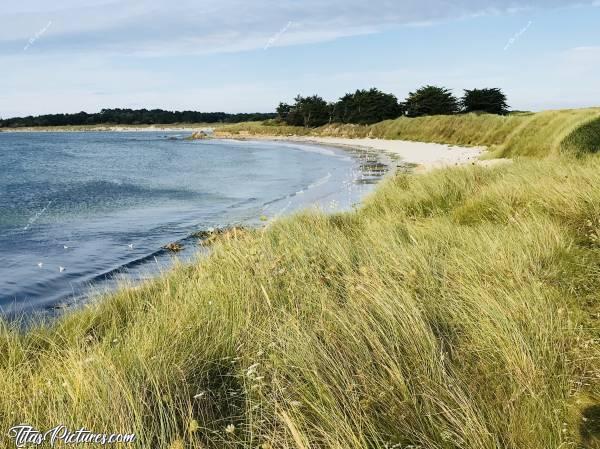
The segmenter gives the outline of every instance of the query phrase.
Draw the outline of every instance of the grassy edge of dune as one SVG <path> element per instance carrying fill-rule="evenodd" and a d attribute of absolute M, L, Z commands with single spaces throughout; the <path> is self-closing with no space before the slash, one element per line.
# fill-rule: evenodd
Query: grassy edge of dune
<path fill-rule="evenodd" d="M 468 146 L 487 146 L 490 150 L 488 157 L 513 157 L 526 156 L 535 157 L 558 156 L 564 154 L 578 155 L 598 149 L 589 145 L 590 141 L 598 142 L 597 127 L 590 125 L 600 120 L 600 108 L 544 111 L 537 113 L 520 113 L 503 116 L 488 114 L 467 114 L 413 118 L 404 117 L 369 125 L 334 124 L 312 129 L 281 125 L 270 122 L 250 122 L 219 127 L 216 131 L 216 136 L 301 136 L 359 138 L 376 138 L 392 140 L 404 140 Z"/>
<path fill-rule="evenodd" d="M 21 332 L 15 324 L 3 323 L 0 332 L 0 418 L 5 429 L 23 421 L 45 430 L 61 423 L 77 429 L 83 426 L 98 432 L 134 432 L 139 437 L 135 447 L 177 449 L 214 447 L 327 448 L 558 448 L 597 447 L 600 416 L 599 290 L 600 286 L 600 160 L 598 156 L 522 159 L 508 166 L 452 168 L 417 176 L 400 174 L 389 179 L 356 211 L 333 215 L 304 213 L 273 222 L 268 228 L 221 239 L 210 257 L 177 267 L 156 279 L 116 292 L 53 323 Z M 589 137 L 574 136 L 575 145 L 589 144 Z M 563 126 L 555 135 L 576 132 Z M 556 156 L 554 148 L 546 147 L 546 154 Z"/>

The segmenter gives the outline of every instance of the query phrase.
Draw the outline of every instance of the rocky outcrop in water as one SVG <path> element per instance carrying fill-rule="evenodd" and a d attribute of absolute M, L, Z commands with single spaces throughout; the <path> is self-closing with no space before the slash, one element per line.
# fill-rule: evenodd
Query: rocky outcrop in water
<path fill-rule="evenodd" d="M 189 140 L 203 140 L 208 138 L 209 137 L 207 133 L 204 131 L 196 131 L 192 133 L 192 134 L 189 138 Z"/>
<path fill-rule="evenodd" d="M 194 233 L 193 236 L 201 240 L 201 245 L 206 246 L 210 246 L 220 240 L 227 240 L 231 239 L 236 240 L 248 234 L 248 230 L 241 226 L 232 226 L 228 227 L 215 229 L 211 228 Z"/>
<path fill-rule="evenodd" d="M 166 251 L 175 252 L 173 253 L 179 252 L 183 250 L 183 245 L 177 242 L 173 242 L 163 246 L 163 249 L 168 250 Z"/>

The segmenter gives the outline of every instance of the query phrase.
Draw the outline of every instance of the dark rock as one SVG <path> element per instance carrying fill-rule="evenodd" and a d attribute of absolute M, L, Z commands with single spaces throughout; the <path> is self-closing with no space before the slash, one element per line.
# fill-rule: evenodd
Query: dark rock
<path fill-rule="evenodd" d="M 183 245 L 177 242 L 173 242 L 163 246 L 163 249 L 173 252 L 180 252 L 182 249 L 183 251 Z"/>

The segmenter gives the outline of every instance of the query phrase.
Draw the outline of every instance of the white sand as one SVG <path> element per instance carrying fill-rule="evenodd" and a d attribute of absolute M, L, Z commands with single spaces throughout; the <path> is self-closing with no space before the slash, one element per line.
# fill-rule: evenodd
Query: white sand
<path fill-rule="evenodd" d="M 307 140 L 322 144 L 346 146 L 366 148 L 383 151 L 395 154 L 401 158 L 402 162 L 419 165 L 427 169 L 472 163 L 477 162 L 478 158 L 486 149 L 485 147 L 461 147 L 445 145 L 441 144 L 394 140 L 373 139 L 367 138 L 362 139 L 332 138 L 328 137 L 316 138 L 311 137 Z"/>
<path fill-rule="evenodd" d="M 390 140 L 366 138 L 358 139 L 330 137 L 313 137 L 291 136 L 287 137 L 263 136 L 253 136 L 244 137 L 250 140 L 279 140 L 354 148 L 361 148 L 379 151 L 384 151 L 398 156 L 402 162 L 417 165 L 421 170 L 425 171 L 437 168 L 469 164 L 487 166 L 494 165 L 499 162 L 511 162 L 507 159 L 479 160 L 480 156 L 486 151 L 486 147 L 464 147 L 441 144 L 396 140 Z"/>
<path fill-rule="evenodd" d="M 238 135 L 228 135 L 210 127 L 204 126 L 179 126 L 143 125 L 141 126 L 98 126 L 87 129 L 81 127 L 70 128 L 25 128 L 10 130 L 15 132 L 48 131 L 73 131 L 77 130 L 90 131 L 137 132 L 189 132 L 204 131 L 210 134 L 214 129 L 217 138 L 222 137 L 243 140 L 257 140 L 286 141 L 354 148 L 361 148 L 379 151 L 384 151 L 398 156 L 402 162 L 417 165 L 421 171 L 425 171 L 437 168 L 468 164 L 488 166 L 501 162 L 511 162 L 507 159 L 478 160 L 480 156 L 486 151 L 486 147 L 465 147 L 440 144 L 409 141 L 365 138 L 357 139 L 332 137 L 278 136 L 268 136 L 244 134 Z"/>

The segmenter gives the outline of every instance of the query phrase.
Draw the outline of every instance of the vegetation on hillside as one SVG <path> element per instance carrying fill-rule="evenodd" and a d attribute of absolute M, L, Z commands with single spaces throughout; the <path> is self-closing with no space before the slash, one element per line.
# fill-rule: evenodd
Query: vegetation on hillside
<path fill-rule="evenodd" d="M 600 142 L 600 108 L 547 111 L 537 113 L 524 113 L 504 115 L 480 114 L 466 114 L 443 116 L 431 116 L 415 118 L 402 117 L 395 120 L 389 120 L 368 126 L 332 124 L 313 129 L 289 126 L 282 126 L 272 122 L 264 123 L 258 122 L 224 126 L 215 131 L 217 135 L 237 136 L 241 133 L 260 135 L 304 136 L 395 139 L 463 145 L 480 145 L 490 147 L 490 157 L 542 156 L 563 154 L 580 155 L 599 150 Z"/>
<path fill-rule="evenodd" d="M 583 125 L 578 127 L 571 131 L 564 140 L 561 141 L 561 149 L 564 153 L 577 155 L 579 154 L 600 153 L 600 114 L 588 121 Z"/>
<path fill-rule="evenodd" d="M 449 89 L 429 85 L 418 89 L 414 92 L 409 93 L 405 103 L 406 113 L 408 117 L 418 117 L 432 115 L 448 115 L 457 113 L 459 110 L 459 102 Z"/>
<path fill-rule="evenodd" d="M 297 448 L 547 449 L 552 448 L 592 449 L 600 447 L 600 188 L 600 154 L 600 108 L 502 116 L 475 114 L 396 119 L 372 125 L 330 125 L 315 129 L 248 123 L 223 127 L 230 132 L 243 132 L 395 138 L 491 145 L 497 155 L 516 157 L 514 163 L 488 168 L 474 166 L 439 170 L 423 175 L 398 174 L 386 180 L 359 209 L 334 216 L 311 211 L 273 222 L 264 229 L 228 235 L 216 243 L 210 256 L 190 265 L 179 265 L 160 277 L 104 297 L 49 324 L 31 326 L 25 333 L 17 322 L 0 324 L 0 421 L 5 430 L 22 421 L 44 430 L 62 423 L 72 428 L 137 434 L 136 447 L 178 449 L 233 448 Z"/>
<path fill-rule="evenodd" d="M 500 89 L 480 89 L 466 90 L 463 98 L 459 101 L 447 88 L 432 86 L 425 86 L 410 94 L 404 102 L 399 102 L 395 95 L 384 93 L 377 89 L 361 90 L 346 94 L 336 102 L 329 103 L 318 95 L 308 96 L 297 95 L 293 104 L 280 103 L 275 113 L 249 113 L 229 114 L 222 112 L 205 113 L 192 111 L 167 111 L 163 110 L 103 109 L 100 113 L 90 114 L 83 112 L 72 114 L 56 114 L 0 119 L 0 129 L 32 127 L 118 125 L 155 125 L 213 123 L 237 123 L 251 121 L 263 121 L 274 119 L 289 126 L 302 126 L 306 128 L 312 128 L 334 123 L 367 125 L 404 116 L 415 117 L 463 112 L 482 112 L 502 114 L 507 112 L 506 97 Z"/>
<path fill-rule="evenodd" d="M 384 93 L 374 88 L 369 90 L 358 90 L 353 93 L 346 94 L 333 104 L 331 113 L 333 122 L 338 123 L 349 123 L 365 125 L 399 117 L 404 114 L 404 108 L 394 95 Z"/>
<path fill-rule="evenodd" d="M 377 89 L 359 90 L 353 93 L 344 95 L 338 102 L 328 103 L 320 96 L 305 97 L 298 95 L 294 100 L 293 104 L 280 103 L 276 110 L 278 121 L 291 126 L 318 127 L 332 122 L 339 123 L 370 124 L 384 120 L 396 118 L 403 114 L 403 107 L 393 95 L 383 93 Z"/>
<path fill-rule="evenodd" d="M 582 109 L 551 111 L 527 116 L 527 120 L 506 137 L 506 141 L 495 149 L 495 155 L 499 157 L 531 156 L 540 157 L 548 154 L 554 156 L 565 154 L 573 156 L 584 156 L 598 150 L 600 133 L 598 133 L 597 123 L 600 118 L 600 108 L 592 108 L 590 109 Z"/>
<path fill-rule="evenodd" d="M 506 96 L 500 89 L 494 88 L 489 89 L 478 89 L 466 90 L 463 97 L 460 102 L 462 108 L 462 112 L 466 113 L 475 112 L 481 112 L 502 115 L 508 113 L 509 108 Z"/>
<path fill-rule="evenodd" d="M 278 121 L 289 126 L 319 127 L 329 123 L 367 125 L 404 116 L 415 117 L 475 112 L 481 112 L 495 114 L 505 114 L 509 110 L 504 93 L 498 88 L 465 90 L 465 94 L 461 100 L 457 99 L 448 88 L 427 85 L 410 94 L 404 102 L 399 102 L 396 96 L 384 93 L 375 88 L 367 90 L 358 90 L 353 93 L 348 93 L 335 102 L 328 103 L 321 97 L 316 95 L 308 97 L 298 95 L 294 100 L 294 104 L 280 103 L 276 110 Z"/>
<path fill-rule="evenodd" d="M 181 266 L 136 288 L 122 290 L 49 325 L 24 332 L 4 323 L 0 333 L 0 420 L 4 429 L 23 421 L 44 429 L 60 423 L 73 427 L 137 433 L 139 448 L 421 448 L 532 449 L 597 447 L 600 418 L 599 292 L 600 288 L 600 189 L 600 160 L 589 157 L 583 160 L 520 161 L 492 169 L 473 167 L 440 170 L 421 176 L 400 174 L 384 183 L 358 211 L 330 216 L 311 212 L 275 222 L 268 228 L 219 242 L 212 255 L 190 266 Z"/>
<path fill-rule="evenodd" d="M 292 106 L 282 103 L 278 106 L 277 111 L 278 118 L 282 121 L 292 126 L 304 126 L 305 128 L 321 126 L 330 121 L 330 107 L 326 101 L 321 97 L 316 95 L 309 97 L 303 97 L 299 95 L 295 98 L 295 102 Z"/>

